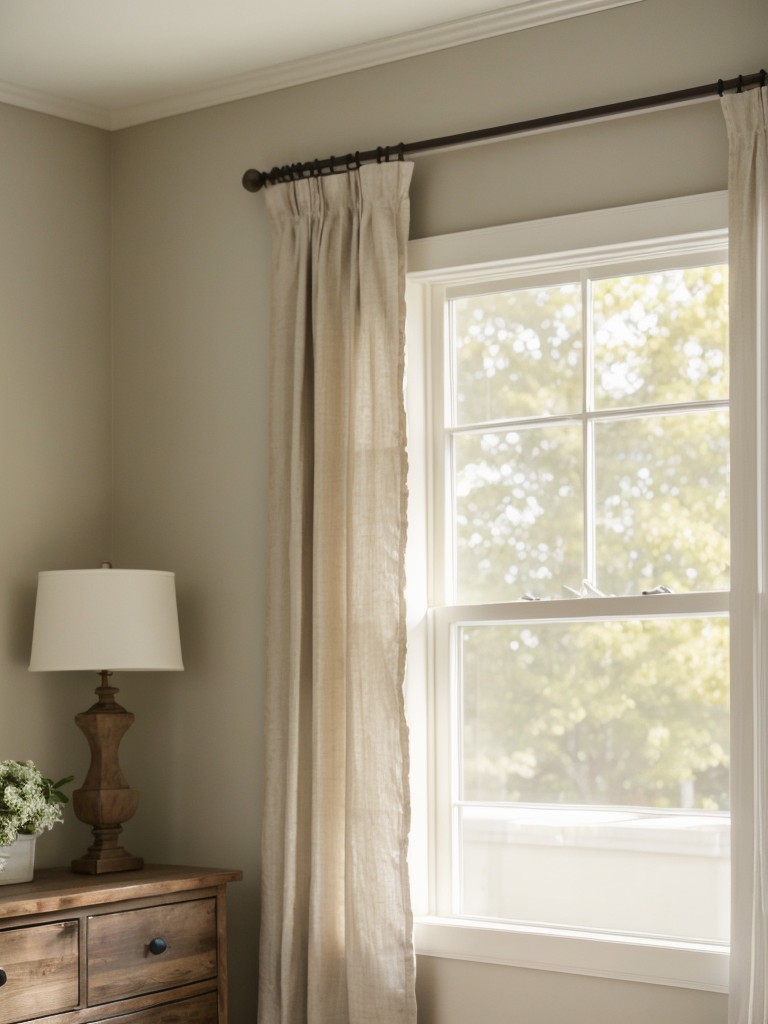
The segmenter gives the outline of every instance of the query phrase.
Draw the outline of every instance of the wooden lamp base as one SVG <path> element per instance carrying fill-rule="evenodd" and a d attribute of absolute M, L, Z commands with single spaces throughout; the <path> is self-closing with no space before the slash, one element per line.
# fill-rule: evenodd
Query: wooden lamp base
<path fill-rule="evenodd" d="M 100 685 L 95 691 L 99 699 L 88 711 L 77 715 L 75 721 L 87 738 L 91 753 L 91 763 L 82 787 L 73 793 L 73 808 L 78 819 L 92 826 L 93 841 L 85 855 L 72 861 L 71 867 L 74 872 L 97 875 L 121 871 L 142 869 L 143 859 L 130 854 L 119 845 L 122 824 L 133 816 L 138 806 L 139 794 L 137 790 L 130 788 L 119 766 L 118 751 L 120 741 L 134 720 L 134 715 L 117 704 L 114 698 L 117 688 L 108 685 L 108 672 L 102 671 Z"/>

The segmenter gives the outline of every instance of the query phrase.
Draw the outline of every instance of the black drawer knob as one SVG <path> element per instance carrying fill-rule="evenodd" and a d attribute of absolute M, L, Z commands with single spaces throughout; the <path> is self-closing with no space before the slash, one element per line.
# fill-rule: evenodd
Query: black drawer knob
<path fill-rule="evenodd" d="M 164 952 L 167 948 L 167 942 L 162 938 L 156 936 L 149 944 L 148 948 L 150 953 L 154 955 L 158 955 Z"/>
<path fill-rule="evenodd" d="M 0 969 L 0 988 L 7 982 L 7 976 L 6 972 L 2 969 Z"/>

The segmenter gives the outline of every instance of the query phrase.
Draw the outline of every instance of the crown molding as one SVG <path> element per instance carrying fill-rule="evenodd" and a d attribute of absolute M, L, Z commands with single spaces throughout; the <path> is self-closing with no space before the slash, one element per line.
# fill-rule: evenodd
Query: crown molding
<path fill-rule="evenodd" d="M 116 129 L 271 92 L 484 39 L 633 3 L 641 0 L 520 0 L 501 9 L 428 28 L 275 65 L 223 81 L 206 89 L 111 112 L 111 128 Z"/>
<path fill-rule="evenodd" d="M 99 108 L 0 83 L 0 101 L 99 127 L 116 130 L 335 76 L 550 23 L 635 3 L 642 0 L 515 0 L 503 8 L 419 30 L 282 63 L 222 80 L 206 88 L 117 109 Z"/>
<path fill-rule="evenodd" d="M 0 81 L 0 103 L 20 107 L 41 113 L 103 129 L 113 128 L 110 110 L 75 101 Z"/>

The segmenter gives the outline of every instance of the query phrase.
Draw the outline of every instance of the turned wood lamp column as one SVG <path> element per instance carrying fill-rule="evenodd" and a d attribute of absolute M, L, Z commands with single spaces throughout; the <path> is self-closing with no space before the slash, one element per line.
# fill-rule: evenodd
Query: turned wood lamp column
<path fill-rule="evenodd" d="M 111 671 L 174 671 L 183 669 L 176 606 L 174 574 L 169 572 L 114 569 L 107 562 L 99 569 L 41 572 L 39 576 L 30 671 L 96 670 L 100 675 L 100 685 L 96 688 L 97 702 L 74 719 L 89 741 L 91 763 L 82 787 L 73 793 L 73 808 L 78 819 L 92 826 L 93 842 L 85 854 L 72 862 L 73 872 L 95 874 L 141 869 L 144 860 L 127 852 L 119 843 L 123 823 L 133 816 L 138 806 L 139 792 L 128 785 L 118 762 L 118 748 L 123 736 L 134 721 L 134 716 L 114 700 L 118 689 L 110 684 Z"/>
<path fill-rule="evenodd" d="M 119 705 L 113 698 L 118 689 L 109 685 L 110 672 L 101 671 L 101 685 L 94 690 L 99 699 L 91 708 L 75 717 L 75 722 L 85 735 L 91 751 L 91 765 L 82 787 L 73 793 L 73 808 L 78 819 L 92 826 L 93 842 L 86 854 L 71 863 L 76 872 L 101 874 L 115 871 L 140 869 L 143 865 L 143 859 L 130 854 L 119 845 L 122 824 L 132 818 L 138 806 L 140 792 L 129 787 L 118 761 L 118 748 L 124 734 L 133 723 L 135 716 Z"/>

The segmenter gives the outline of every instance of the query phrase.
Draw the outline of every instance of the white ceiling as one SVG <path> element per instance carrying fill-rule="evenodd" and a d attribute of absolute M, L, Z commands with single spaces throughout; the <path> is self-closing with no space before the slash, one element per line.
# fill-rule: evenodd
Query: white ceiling
<path fill-rule="evenodd" d="M 493 9 L 494 0 L 271 0 L 0 0 L 0 100 L 108 128 L 115 128 L 449 46 L 623 4 L 638 0 L 509 0 L 505 7 Z"/>

